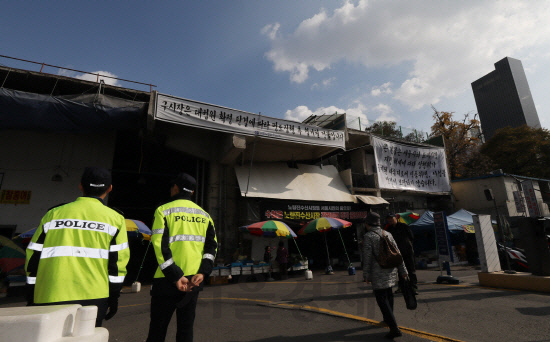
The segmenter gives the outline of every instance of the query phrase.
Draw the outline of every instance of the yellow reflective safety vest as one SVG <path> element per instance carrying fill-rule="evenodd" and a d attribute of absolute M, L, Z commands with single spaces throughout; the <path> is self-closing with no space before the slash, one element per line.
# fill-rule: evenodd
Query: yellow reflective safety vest
<path fill-rule="evenodd" d="M 100 199 L 92 197 L 79 197 L 76 201 L 51 209 L 43 218 L 28 246 L 26 262 L 27 284 L 34 285 L 34 303 L 38 304 L 82 300 L 109 298 L 109 287 L 122 288 L 130 253 L 124 217 L 112 209 L 104 205 Z"/>
<path fill-rule="evenodd" d="M 217 241 L 213 222 L 209 214 L 192 201 L 182 196 L 156 209 L 151 238 L 159 266 L 153 278 L 163 278 L 172 283 L 177 281 L 184 275 L 192 275 L 201 273 L 207 276 L 211 273 L 217 250 Z"/>

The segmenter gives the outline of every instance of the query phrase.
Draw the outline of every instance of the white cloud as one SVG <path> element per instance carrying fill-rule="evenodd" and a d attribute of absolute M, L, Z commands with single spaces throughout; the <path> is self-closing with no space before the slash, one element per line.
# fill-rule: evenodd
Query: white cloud
<path fill-rule="evenodd" d="M 58 73 L 60 75 L 70 77 L 87 81 L 96 82 L 103 80 L 105 84 L 116 86 L 121 86 L 120 82 L 116 79 L 117 75 L 107 71 L 94 71 L 87 74 L 82 74 L 67 70 L 61 69 Z M 97 75 L 101 75 L 98 77 Z M 101 77 L 106 76 L 108 77 Z"/>
<path fill-rule="evenodd" d="M 261 31 L 261 33 L 267 36 L 271 40 L 272 40 L 276 39 L 278 30 L 279 30 L 280 26 L 279 22 L 274 24 L 269 24 L 263 27 Z"/>
<path fill-rule="evenodd" d="M 379 96 L 382 94 L 392 94 L 391 83 L 392 82 L 387 82 L 382 85 L 378 87 L 372 87 L 371 91 L 371 95 L 377 97 L 375 96 Z"/>
<path fill-rule="evenodd" d="M 336 79 L 335 77 L 331 77 L 331 78 L 323 80 L 320 84 L 318 83 L 314 83 L 311 87 L 312 90 L 319 89 L 326 89 L 330 87 L 334 82 Z"/>
<path fill-rule="evenodd" d="M 330 13 L 323 9 L 311 17 L 302 21 L 295 31 L 284 37 L 273 35 L 272 45 L 266 56 L 273 64 L 275 70 L 289 73 L 291 82 L 302 83 L 307 80 L 311 71 L 326 72 L 338 62 L 364 66 L 367 72 L 393 67 L 408 68 L 407 74 L 397 81 L 400 85 L 393 92 L 394 98 L 413 109 L 419 109 L 427 105 L 438 103 L 443 97 L 451 98 L 470 90 L 470 83 L 491 71 L 494 63 L 506 56 L 512 57 L 523 54 L 535 59 L 548 53 L 546 47 L 550 39 L 550 26 L 546 23 L 550 14 L 550 6 L 544 1 L 521 2 L 512 0 L 498 1 L 485 0 L 473 1 L 438 2 L 429 0 L 409 1 L 358 0 L 345 2 L 341 7 Z M 382 89 L 378 88 L 370 91 L 373 96 L 382 94 Z"/>
<path fill-rule="evenodd" d="M 117 77 L 118 76 L 114 74 L 107 71 L 93 71 L 92 74 L 81 74 L 74 77 L 82 80 L 91 81 L 95 82 L 103 80 L 105 84 L 107 84 L 115 86 L 119 86 L 120 84 L 117 79 L 113 79 Z M 97 74 L 101 75 L 98 78 Z M 103 76 L 109 76 L 107 77 L 101 77 Z"/>
<path fill-rule="evenodd" d="M 392 121 L 397 122 L 398 118 L 395 116 L 391 114 L 393 114 L 393 110 L 392 109 L 389 105 L 380 103 L 381 104 L 379 104 L 372 108 L 372 111 L 379 114 L 379 115 L 376 119 L 376 121 Z"/>
<path fill-rule="evenodd" d="M 367 125 L 369 121 L 366 114 L 367 108 L 362 104 L 357 102 L 355 107 L 351 107 L 347 109 L 339 108 L 335 106 L 322 107 L 318 108 L 314 111 L 310 110 L 307 106 L 299 106 L 294 109 L 285 111 L 285 119 L 295 121 L 301 122 L 312 115 L 316 115 L 333 114 L 337 113 L 341 114 L 346 113 L 346 118 L 348 123 L 348 127 L 357 129 L 360 123 L 363 128 Z"/>
<path fill-rule="evenodd" d="M 291 110 L 286 110 L 284 119 L 294 121 L 301 122 L 313 114 L 313 112 L 306 106 L 299 106 Z"/>

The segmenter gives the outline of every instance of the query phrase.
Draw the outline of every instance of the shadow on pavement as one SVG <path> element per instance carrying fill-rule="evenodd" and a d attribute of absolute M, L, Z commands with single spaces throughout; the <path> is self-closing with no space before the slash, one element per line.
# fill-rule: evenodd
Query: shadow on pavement
<path fill-rule="evenodd" d="M 550 314 L 550 307 L 526 307 L 524 308 L 516 308 L 516 310 L 520 313 L 524 315 L 539 316 L 549 316 Z"/>
<path fill-rule="evenodd" d="M 389 341 L 383 337 L 388 332 L 385 330 L 381 332 L 379 327 L 367 326 L 361 328 L 348 329 L 331 332 L 305 335 L 285 336 L 284 335 L 274 336 L 253 340 L 249 340 L 249 342 L 278 342 L 282 341 L 293 342 L 316 341 L 320 342 L 339 341 Z M 239 342 L 235 340 L 230 342 Z"/>

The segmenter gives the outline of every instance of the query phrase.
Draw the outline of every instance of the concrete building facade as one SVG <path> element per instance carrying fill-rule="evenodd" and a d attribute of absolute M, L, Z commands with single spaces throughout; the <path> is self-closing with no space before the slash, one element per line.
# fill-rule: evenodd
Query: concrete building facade
<path fill-rule="evenodd" d="M 510 57 L 506 57 L 495 63 L 495 70 L 475 81 L 471 84 L 478 112 L 485 141 L 491 138 L 498 129 L 509 126 L 514 127 L 518 127 L 525 124 L 534 128 L 540 128 L 541 126 L 524 70 L 521 61 Z"/>

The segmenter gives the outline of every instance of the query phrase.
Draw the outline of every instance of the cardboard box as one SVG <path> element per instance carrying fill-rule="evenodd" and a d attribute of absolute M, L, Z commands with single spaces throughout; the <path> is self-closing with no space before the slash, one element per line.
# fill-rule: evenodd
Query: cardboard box
<path fill-rule="evenodd" d="M 241 270 L 241 274 L 244 275 L 248 275 L 252 274 L 252 266 L 242 266 Z"/>
<path fill-rule="evenodd" d="M 227 276 L 213 276 L 215 277 L 210 277 L 210 284 L 213 285 L 217 285 L 226 284 L 230 281 L 229 280 Z"/>

